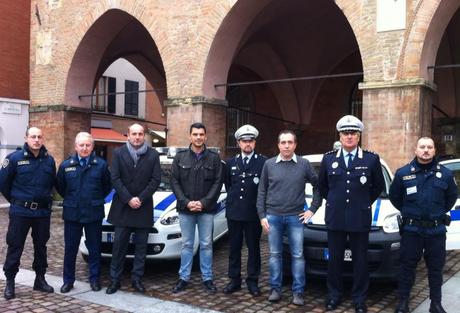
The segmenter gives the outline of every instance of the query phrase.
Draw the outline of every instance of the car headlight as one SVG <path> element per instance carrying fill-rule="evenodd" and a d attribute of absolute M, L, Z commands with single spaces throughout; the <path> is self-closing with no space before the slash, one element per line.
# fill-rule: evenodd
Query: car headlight
<path fill-rule="evenodd" d="M 160 219 L 160 223 L 163 225 L 171 225 L 178 224 L 179 222 L 179 216 L 176 209 L 175 209 L 168 212 Z"/>
<path fill-rule="evenodd" d="M 384 219 L 383 224 L 383 228 L 384 232 L 389 233 L 394 233 L 399 231 L 399 229 L 397 217 L 399 214 L 400 213 L 395 213 L 390 215 L 389 215 Z"/>

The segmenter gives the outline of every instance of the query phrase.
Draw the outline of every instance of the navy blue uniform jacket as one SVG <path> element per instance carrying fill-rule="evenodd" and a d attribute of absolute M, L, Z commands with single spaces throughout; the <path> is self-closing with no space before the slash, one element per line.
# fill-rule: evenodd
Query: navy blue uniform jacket
<path fill-rule="evenodd" d="M 56 188 L 59 194 L 64 198 L 63 205 L 63 220 L 84 223 L 89 223 L 104 219 L 104 199 L 111 189 L 111 179 L 107 164 L 102 158 L 96 156 L 93 151 L 89 158 L 86 166 L 82 167 L 76 154 L 62 162 L 58 169 Z"/>
<path fill-rule="evenodd" d="M 242 156 L 238 154 L 238 155 L 230 159 L 226 162 L 224 175 L 227 194 L 226 203 L 226 218 L 239 221 L 258 221 L 259 219 L 256 206 L 257 194 L 260 177 L 266 158 L 259 154 L 254 153 L 246 167 L 243 164 Z"/>
<path fill-rule="evenodd" d="M 327 200 L 326 204 L 325 219 L 326 225 L 328 230 L 332 230 L 354 232 L 366 232 L 370 230 L 372 214 L 372 204 L 378 197 L 385 187 L 385 183 L 380 162 L 380 158 L 377 154 L 358 148 L 357 152 L 348 170 L 343 159 L 342 149 L 329 152 L 324 154 L 319 173 L 319 187 L 321 196 Z"/>
<path fill-rule="evenodd" d="M 443 218 L 446 212 L 450 210 L 455 203 L 457 198 L 457 187 L 451 171 L 444 166 L 435 162 L 431 168 L 425 171 L 419 167 L 415 159 L 408 164 L 397 170 L 395 177 L 390 188 L 390 199 L 395 208 L 401 211 L 402 217 L 420 220 L 434 220 Z M 405 225 L 404 230 L 415 232 L 423 232 L 427 234 L 441 234 L 446 232 L 445 226 L 441 224 L 436 227 L 423 230 L 420 226 Z"/>
<path fill-rule="evenodd" d="M 36 158 L 30 151 L 26 142 L 22 149 L 16 151 L 8 155 L 4 161 L 0 170 L 0 191 L 10 203 L 15 200 L 39 202 L 43 204 L 51 204 L 52 198 L 52 189 L 55 183 L 55 179 L 56 167 L 54 158 L 49 154 L 44 146 L 40 149 L 38 156 Z M 34 210 L 13 204 L 10 205 L 10 214 L 18 216 L 31 217 L 45 217 L 50 216 L 51 212 L 50 206 L 47 208 L 42 208 Z"/>

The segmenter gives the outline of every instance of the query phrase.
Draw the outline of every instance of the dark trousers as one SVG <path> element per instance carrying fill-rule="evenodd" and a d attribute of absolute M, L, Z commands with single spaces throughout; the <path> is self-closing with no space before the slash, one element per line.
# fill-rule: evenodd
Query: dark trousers
<path fill-rule="evenodd" d="M 262 229 L 259 221 L 238 221 L 229 219 L 227 220 L 228 228 L 228 232 L 230 241 L 229 254 L 229 260 L 228 275 L 230 279 L 234 280 L 241 281 L 241 251 L 244 237 L 248 249 L 247 270 L 247 276 L 246 283 L 253 283 L 257 284 L 260 273 L 261 264 L 260 247 L 260 241 Z"/>
<path fill-rule="evenodd" d="M 47 266 L 47 249 L 46 244 L 50 237 L 50 217 L 26 217 L 10 215 L 8 229 L 6 237 L 6 242 L 8 246 L 7 253 L 3 269 L 7 279 L 14 279 L 14 278 L 19 270 L 20 260 L 29 229 L 33 229 L 31 235 L 33 240 L 34 254 L 34 259 L 32 267 L 35 272 L 40 275 L 45 274 Z"/>
<path fill-rule="evenodd" d="M 369 232 L 364 232 L 328 231 L 328 238 L 329 256 L 327 282 L 329 298 L 335 300 L 340 299 L 343 293 L 343 277 L 342 277 L 344 261 L 344 254 L 348 237 L 352 253 L 353 271 L 353 276 L 352 299 L 355 304 L 364 302 L 367 296 L 369 284 L 368 261 L 368 250 Z"/>
<path fill-rule="evenodd" d="M 75 264 L 80 241 L 82 234 L 82 230 L 84 229 L 86 238 L 85 243 L 89 253 L 88 259 L 89 271 L 89 278 L 90 282 L 95 282 L 99 280 L 100 274 L 101 236 L 102 238 L 102 225 L 100 221 L 89 223 L 83 223 L 68 221 L 64 221 L 64 235 L 65 247 L 64 258 L 63 279 L 64 283 L 73 283 L 75 280 Z"/>
<path fill-rule="evenodd" d="M 409 298 L 411 289 L 415 279 L 415 273 L 418 262 L 423 255 L 428 271 L 428 278 L 430 290 L 430 299 L 433 301 L 441 301 L 441 289 L 443 280 L 442 276 L 446 255 L 446 234 L 426 236 L 407 231 L 402 234 L 401 244 L 399 286 L 398 293 L 401 298 Z"/>
<path fill-rule="evenodd" d="M 132 242 L 135 246 L 135 254 L 133 262 L 132 275 L 132 279 L 133 281 L 141 279 L 144 273 L 144 268 L 147 249 L 148 236 L 150 228 L 145 228 L 123 227 L 116 226 L 115 230 L 112 254 L 112 258 L 110 268 L 110 273 L 112 281 L 119 281 L 124 267 L 125 258 L 130 241 L 131 233 L 134 233 L 133 240 Z"/>

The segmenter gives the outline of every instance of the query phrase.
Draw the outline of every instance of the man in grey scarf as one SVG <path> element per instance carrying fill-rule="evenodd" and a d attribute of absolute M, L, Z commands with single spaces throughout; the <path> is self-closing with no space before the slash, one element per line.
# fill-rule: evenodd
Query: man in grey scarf
<path fill-rule="evenodd" d="M 141 282 L 143 274 L 149 233 L 153 223 L 153 201 L 152 196 L 159 185 L 161 177 L 161 170 L 158 152 L 146 145 L 144 127 L 138 124 L 133 124 L 128 129 L 128 142 L 123 146 L 115 150 L 113 155 L 111 171 L 112 184 L 116 192 L 113 198 L 108 218 L 108 222 L 114 225 L 115 231 L 110 269 L 111 283 L 105 293 L 113 295 L 121 286 L 120 280 L 124 265 L 125 258 L 129 245 L 134 245 L 135 249 L 131 279 L 134 290 L 143 293 L 145 289 Z M 132 232 L 134 236 L 130 237 Z"/>

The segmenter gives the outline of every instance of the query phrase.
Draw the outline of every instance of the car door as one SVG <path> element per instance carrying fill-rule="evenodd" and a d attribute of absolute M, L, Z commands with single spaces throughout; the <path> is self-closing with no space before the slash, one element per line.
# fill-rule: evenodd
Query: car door
<path fill-rule="evenodd" d="M 451 224 L 447 228 L 446 250 L 460 249 L 460 159 L 453 159 L 440 162 L 442 164 L 452 171 L 458 188 L 459 188 L 459 196 L 453 208 L 449 213 L 452 219 Z"/>

